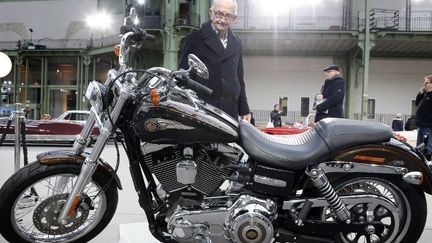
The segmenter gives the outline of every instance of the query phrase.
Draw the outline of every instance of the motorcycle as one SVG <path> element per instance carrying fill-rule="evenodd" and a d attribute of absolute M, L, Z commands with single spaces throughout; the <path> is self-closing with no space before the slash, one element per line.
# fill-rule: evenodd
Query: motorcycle
<path fill-rule="evenodd" d="M 91 114 L 71 150 L 50 151 L 38 155 L 36 161 L 22 168 L 8 179 L 0 191 L 0 232 L 9 242 L 86 242 L 98 235 L 109 223 L 116 210 L 121 183 L 116 173 L 118 166 L 114 169 L 99 157 L 111 134 L 120 131 L 130 166 L 130 172 L 138 198 L 138 202 L 145 212 L 152 235 L 161 242 L 349 242 L 416 242 L 421 235 L 425 224 L 427 211 L 425 193 L 432 194 L 431 164 L 426 160 L 421 147 L 415 148 L 394 138 L 388 126 L 378 123 L 326 118 L 304 133 L 284 137 L 266 134 L 244 121 L 238 121 L 199 98 L 199 93 L 211 94 L 211 90 L 189 77 L 209 78 L 206 67 L 195 55 L 189 55 L 189 70 L 171 70 L 161 67 L 146 69 L 134 69 L 128 66 L 130 49 L 153 37 L 132 23 L 137 17 L 133 7 L 122 28 L 119 61 L 120 67 L 109 71 L 105 84 L 94 81 L 89 84 L 85 95 L 91 103 Z M 90 152 L 85 152 L 92 129 L 97 123 L 100 135 Z"/>

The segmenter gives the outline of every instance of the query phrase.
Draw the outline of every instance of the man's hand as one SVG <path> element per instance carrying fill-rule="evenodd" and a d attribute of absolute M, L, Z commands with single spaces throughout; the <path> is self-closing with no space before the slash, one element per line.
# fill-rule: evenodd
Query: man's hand
<path fill-rule="evenodd" d="M 426 90 L 426 88 L 425 87 L 421 87 L 419 91 L 420 94 L 424 94 Z"/>
<path fill-rule="evenodd" d="M 252 121 L 251 120 L 251 114 L 250 113 L 242 116 L 241 115 L 242 120 L 244 120 L 248 122 Z"/>

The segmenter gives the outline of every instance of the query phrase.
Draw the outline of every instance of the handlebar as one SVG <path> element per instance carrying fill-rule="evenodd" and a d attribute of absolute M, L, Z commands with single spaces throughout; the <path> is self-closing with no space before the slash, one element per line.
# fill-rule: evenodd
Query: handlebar
<path fill-rule="evenodd" d="M 213 92 L 213 90 L 205 86 L 200 83 L 189 78 L 185 81 L 185 86 L 197 91 L 198 91 L 208 96 L 211 96 Z"/>
<path fill-rule="evenodd" d="M 154 35 L 150 34 L 149 34 L 143 29 L 139 28 L 135 28 L 126 26 L 122 26 L 120 32 L 121 34 L 125 34 L 128 32 L 133 32 L 133 35 L 131 35 L 131 39 L 136 42 L 147 40 L 155 40 L 156 38 Z"/>
<path fill-rule="evenodd" d="M 189 77 L 187 73 L 182 73 L 176 76 L 176 78 L 186 87 L 204 94 L 208 96 L 212 95 L 213 91 L 213 90 L 192 79 L 190 78 Z"/>

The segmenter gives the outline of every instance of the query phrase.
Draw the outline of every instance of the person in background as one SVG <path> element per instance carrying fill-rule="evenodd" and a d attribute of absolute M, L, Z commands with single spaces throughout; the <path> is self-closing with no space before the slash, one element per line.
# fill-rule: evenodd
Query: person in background
<path fill-rule="evenodd" d="M 346 81 L 342 78 L 341 73 L 341 67 L 333 64 L 334 65 L 330 65 L 323 69 L 326 79 L 321 91 L 323 97 L 323 101 L 315 107 L 317 114 L 315 117 L 315 122 L 316 122 L 327 117 L 343 118 L 343 103 L 345 92 L 345 87 Z"/>
<path fill-rule="evenodd" d="M 411 131 L 417 129 L 418 129 L 418 128 L 416 124 L 416 119 L 415 115 L 411 115 L 411 116 L 406 122 L 404 127 L 405 131 Z"/>
<path fill-rule="evenodd" d="M 181 55 L 179 68 L 188 69 L 188 55 L 192 53 L 202 60 L 208 69 L 209 73 L 209 79 L 205 80 L 191 75 L 191 77 L 214 91 L 210 97 L 203 94 L 198 94 L 202 99 L 226 112 L 236 120 L 240 117 L 245 120 L 250 121 L 251 117 L 245 90 L 243 63 L 242 53 L 243 49 L 240 39 L 232 31 L 231 26 L 237 17 L 237 2 L 234 0 L 214 0 L 209 10 L 210 20 L 202 25 L 200 30 L 195 31 L 189 34 L 185 37 L 181 51 Z"/>
<path fill-rule="evenodd" d="M 397 112 L 395 117 L 392 121 L 392 126 L 391 126 L 394 132 L 395 131 L 403 131 L 403 123 L 402 114 Z"/>
<path fill-rule="evenodd" d="M 270 114 L 270 119 L 274 127 L 280 127 L 282 126 L 281 115 L 280 116 L 281 112 L 279 109 L 279 104 L 275 104 L 273 109 L 271 113 Z"/>
<path fill-rule="evenodd" d="M 416 116 L 416 124 L 418 127 L 417 146 L 423 142 L 423 137 L 428 134 L 429 140 L 425 149 L 428 160 L 431 160 L 432 150 L 432 75 L 428 76 L 424 77 L 424 85 L 420 89 L 416 97 L 415 103 L 417 107 Z"/>
<path fill-rule="evenodd" d="M 50 115 L 48 114 L 44 114 L 41 116 L 41 120 L 50 120 Z"/>
<path fill-rule="evenodd" d="M 24 117 L 28 118 L 29 114 L 30 114 L 30 110 L 29 106 L 25 106 L 27 107 L 23 108 L 23 113 Z"/>

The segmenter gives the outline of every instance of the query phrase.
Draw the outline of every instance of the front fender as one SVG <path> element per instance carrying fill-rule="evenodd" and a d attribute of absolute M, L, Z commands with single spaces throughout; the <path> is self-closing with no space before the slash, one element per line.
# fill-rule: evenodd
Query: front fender
<path fill-rule="evenodd" d="M 384 144 L 372 144 L 353 147 L 345 149 L 336 153 L 334 160 L 339 161 L 347 161 L 370 164 L 394 166 L 397 167 L 405 167 L 409 172 L 414 171 L 418 171 L 422 173 L 424 178 L 423 184 L 419 186 L 428 194 L 432 194 L 432 172 L 427 163 L 416 154 L 411 147 L 394 139 Z"/>
<path fill-rule="evenodd" d="M 38 162 L 47 166 L 59 164 L 66 164 L 71 163 L 82 164 L 83 162 L 90 153 L 83 152 L 82 154 L 77 155 L 75 151 L 71 150 L 54 150 L 56 151 L 51 151 L 39 154 L 36 157 Z M 97 169 L 109 177 L 113 177 L 115 182 L 118 189 L 122 190 L 121 182 L 118 176 L 110 165 L 101 159 L 99 159 Z"/>

